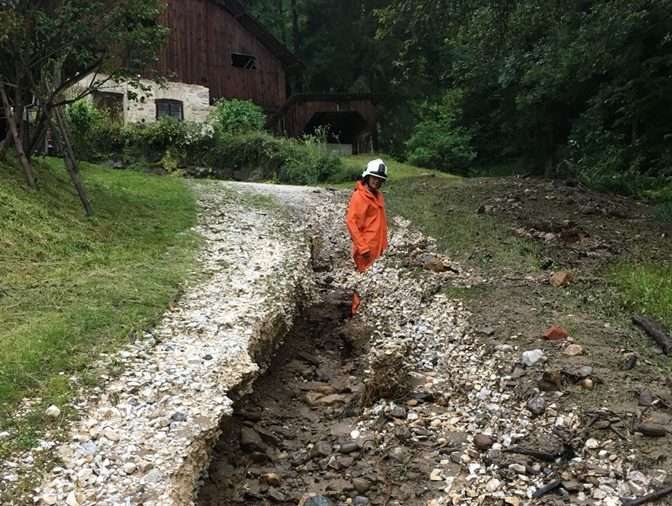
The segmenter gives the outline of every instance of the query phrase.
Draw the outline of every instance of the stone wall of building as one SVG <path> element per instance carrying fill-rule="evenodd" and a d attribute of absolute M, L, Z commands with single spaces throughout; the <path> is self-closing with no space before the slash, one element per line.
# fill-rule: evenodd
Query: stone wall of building
<path fill-rule="evenodd" d="M 181 101 L 183 105 L 184 121 L 205 122 L 211 109 L 209 88 L 203 86 L 174 82 L 167 82 L 160 85 L 152 81 L 143 80 L 142 84 L 150 89 L 150 91 L 144 91 L 133 88 L 126 83 L 119 83 L 109 82 L 100 88 L 99 92 L 119 94 L 123 104 L 123 118 L 125 123 L 131 122 L 136 123 L 147 123 L 156 121 L 157 114 L 155 101 L 161 99 L 168 99 Z M 87 77 L 74 86 L 74 90 L 83 88 L 87 84 L 86 80 L 92 77 Z M 129 90 L 138 96 L 131 101 L 128 96 Z M 93 101 L 94 97 L 88 95 L 87 100 Z"/>

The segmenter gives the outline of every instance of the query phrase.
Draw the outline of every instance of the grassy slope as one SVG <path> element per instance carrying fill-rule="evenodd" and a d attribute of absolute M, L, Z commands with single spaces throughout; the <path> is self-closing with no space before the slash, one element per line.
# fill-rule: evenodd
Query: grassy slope
<path fill-rule="evenodd" d="M 178 292 L 190 266 L 197 239 L 188 231 L 195 221 L 195 201 L 182 180 L 145 175 L 128 171 L 113 171 L 85 164 L 83 173 L 95 210 L 95 217 L 84 218 L 80 204 L 72 192 L 60 163 L 47 160 L 39 169 L 41 191 L 34 193 L 25 192 L 19 173 L 8 165 L 0 166 L 0 363 L 0 426 L 16 430 L 18 435 L 9 442 L 0 441 L 0 457 L 17 445 L 30 446 L 43 424 L 42 413 L 45 405 L 53 403 L 63 406 L 71 394 L 70 376 L 76 375 L 83 381 L 93 380 L 87 369 L 100 352 L 113 349 L 127 342 L 158 318 Z M 34 414 L 16 425 L 11 413 L 23 396 L 39 397 Z"/>

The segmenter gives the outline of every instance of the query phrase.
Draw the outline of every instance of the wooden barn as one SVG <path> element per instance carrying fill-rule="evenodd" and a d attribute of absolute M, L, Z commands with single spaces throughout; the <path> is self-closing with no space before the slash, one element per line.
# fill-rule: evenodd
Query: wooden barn
<path fill-rule="evenodd" d="M 301 71 L 303 64 L 295 55 L 249 14 L 238 0 L 169 0 L 160 22 L 170 29 L 168 41 L 160 53 L 157 70 L 169 80 L 161 87 L 146 81 L 152 92 L 132 101 L 128 99 L 128 88 L 122 84 L 111 84 L 93 96 L 93 101 L 98 105 L 117 112 L 124 121 L 137 122 L 150 122 L 168 115 L 179 120 L 206 121 L 211 105 L 221 98 L 236 98 L 252 100 L 264 109 L 269 119 L 269 125 L 275 132 L 295 137 L 314 132 L 318 126 L 328 126 L 340 148 L 347 152 L 369 150 L 375 141 L 376 111 L 370 96 L 302 95 L 290 98 L 287 74 Z"/>

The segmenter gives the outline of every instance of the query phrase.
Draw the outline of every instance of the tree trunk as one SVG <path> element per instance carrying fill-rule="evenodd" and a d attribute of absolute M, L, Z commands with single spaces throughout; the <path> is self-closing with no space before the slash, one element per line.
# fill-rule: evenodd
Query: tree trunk
<path fill-rule="evenodd" d="M 0 97 L 7 116 L 7 120 L 10 132 L 13 138 L 17 155 L 23 168 L 27 183 L 32 190 L 37 188 L 32 165 L 25 152 L 23 147 L 23 143 L 15 120 L 15 115 L 10 105 L 4 84 L 0 84 Z"/>
<path fill-rule="evenodd" d="M 302 51 L 302 43 L 300 30 L 299 25 L 298 13 L 296 0 L 291 0 L 292 27 L 293 48 L 295 55 L 299 56 Z"/>
<path fill-rule="evenodd" d="M 52 111 L 55 119 L 55 125 L 56 137 L 61 151 L 63 155 L 64 162 L 72 182 L 76 189 L 87 216 L 93 215 L 93 209 L 81 179 L 77 162 L 74 153 L 62 109 L 57 107 Z"/>

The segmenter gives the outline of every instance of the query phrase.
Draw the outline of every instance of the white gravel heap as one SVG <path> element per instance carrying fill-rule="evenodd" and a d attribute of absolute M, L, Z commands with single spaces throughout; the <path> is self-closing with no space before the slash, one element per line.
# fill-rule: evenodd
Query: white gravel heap
<path fill-rule="evenodd" d="M 198 231 L 206 240 L 199 258 L 209 278 L 190 289 L 152 332 L 148 340 L 128 347 L 118 355 L 126 372 L 106 385 L 98 399 L 77 406 L 83 418 L 72 429 L 69 441 L 57 450 L 64 463 L 55 469 L 37 492 L 35 499 L 38 504 L 79 505 L 107 505 L 140 504 L 147 506 L 185 505 L 192 502 L 194 484 L 208 460 L 207 453 L 219 434 L 219 424 L 222 417 L 231 413 L 230 391 L 248 384 L 260 371 L 249 352 L 263 346 L 272 346 L 293 323 L 297 293 L 305 292 L 310 256 L 308 242 L 300 227 L 288 227 L 283 214 L 244 204 L 249 191 L 245 186 L 218 182 L 194 183 L 201 209 Z"/>

